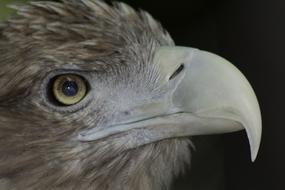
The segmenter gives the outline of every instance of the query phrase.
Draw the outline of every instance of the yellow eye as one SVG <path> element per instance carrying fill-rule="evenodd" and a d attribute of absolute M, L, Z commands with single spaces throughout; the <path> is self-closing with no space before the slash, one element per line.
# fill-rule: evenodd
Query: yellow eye
<path fill-rule="evenodd" d="M 56 78 L 53 83 L 52 87 L 52 91 L 55 98 L 58 102 L 64 105 L 73 105 L 78 103 L 85 97 L 87 90 L 87 86 L 85 81 L 80 76 L 71 74 L 66 74 L 68 75 L 61 75 Z"/>

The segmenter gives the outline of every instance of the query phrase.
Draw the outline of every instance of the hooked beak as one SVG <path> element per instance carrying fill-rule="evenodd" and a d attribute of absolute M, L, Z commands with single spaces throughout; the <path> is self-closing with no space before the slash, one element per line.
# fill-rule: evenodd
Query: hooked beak
<path fill-rule="evenodd" d="M 196 49 L 180 47 L 161 47 L 156 54 L 154 60 L 164 75 L 169 78 L 178 65 L 183 63 L 183 70 L 175 80 L 175 86 L 169 100 L 163 100 L 160 104 L 146 106 L 140 109 L 140 116 L 132 116 L 131 122 L 126 122 L 103 129 L 95 129 L 79 135 L 79 141 L 92 141 L 96 140 L 120 133 L 127 132 L 136 129 L 143 129 L 148 131 L 149 136 L 138 143 L 137 146 L 146 144 L 169 138 L 226 133 L 233 132 L 245 129 L 247 133 L 251 149 L 252 162 L 256 159 L 261 139 L 261 115 L 257 99 L 251 86 L 245 77 L 239 70 L 226 60 L 214 54 Z"/>

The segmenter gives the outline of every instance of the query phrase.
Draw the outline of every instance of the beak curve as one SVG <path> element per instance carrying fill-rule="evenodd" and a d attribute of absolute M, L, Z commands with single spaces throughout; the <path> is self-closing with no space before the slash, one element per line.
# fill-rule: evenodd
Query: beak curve
<path fill-rule="evenodd" d="M 209 134 L 234 132 L 244 128 L 246 130 L 250 145 L 252 161 L 256 159 L 260 144 L 262 128 L 261 115 L 259 105 L 255 94 L 251 86 L 248 81 L 240 71 L 228 61 L 214 54 L 196 49 L 180 48 L 176 51 L 187 52 L 190 57 L 186 64 L 185 63 L 186 71 L 185 76 L 175 91 L 173 100 L 175 105 L 181 108 L 185 112 L 194 113 L 200 117 L 209 118 L 224 119 L 240 123 L 240 126 L 224 126 L 224 128 L 218 130 L 213 126 L 204 130 L 200 130 L 198 135 Z M 162 54 L 172 50 L 166 48 Z"/>
<path fill-rule="evenodd" d="M 171 99 L 164 103 L 163 106 L 148 106 L 152 108 L 140 109 L 141 114 L 131 122 L 126 122 L 103 129 L 94 129 L 85 133 L 81 133 L 78 137 L 80 141 L 92 141 L 97 140 L 120 133 L 127 132 L 136 129 L 143 129 L 145 135 L 149 135 L 138 142 L 134 147 L 147 144 L 168 138 L 225 133 L 233 132 L 245 129 L 250 143 L 252 162 L 256 159 L 261 139 L 261 115 L 258 102 L 252 87 L 242 73 L 228 61 L 214 54 L 196 49 L 183 47 L 161 47 L 157 52 L 154 59 L 163 74 L 169 79 L 168 74 L 180 64 L 184 65 L 183 70 L 175 83 L 175 87 L 171 95 Z M 161 112 L 161 114 L 152 114 Z"/>

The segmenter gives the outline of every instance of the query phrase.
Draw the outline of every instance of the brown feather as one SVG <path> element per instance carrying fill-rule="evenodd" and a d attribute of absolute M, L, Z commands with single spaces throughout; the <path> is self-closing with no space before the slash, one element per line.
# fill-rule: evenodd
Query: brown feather
<path fill-rule="evenodd" d="M 113 77 L 120 75 L 120 80 L 131 81 L 127 71 L 131 71 L 137 74 L 150 63 L 157 48 L 163 45 L 174 45 L 170 35 L 147 13 L 142 11 L 138 12 L 123 3 L 116 3 L 110 5 L 98 0 L 64 0 L 60 3 L 50 2 L 36 2 L 26 5 L 12 7 L 17 10 L 17 14 L 1 26 L 0 31 L 0 150 L 0 189 L 27 189 L 31 190 L 46 189 L 61 189 L 140 190 L 148 190 L 168 189 L 174 176 L 183 171 L 184 165 L 189 162 L 190 153 L 189 149 L 190 141 L 186 139 L 174 139 L 166 140 L 127 151 L 123 148 L 128 142 L 116 141 L 116 136 L 101 141 L 84 144 L 74 140 L 74 136 L 81 130 L 92 126 L 97 123 L 103 122 L 103 104 L 97 103 L 98 111 L 91 113 L 92 104 L 86 109 L 75 112 L 57 112 L 48 108 L 43 99 L 42 82 L 49 72 L 67 67 L 87 71 L 103 72 Z"/>

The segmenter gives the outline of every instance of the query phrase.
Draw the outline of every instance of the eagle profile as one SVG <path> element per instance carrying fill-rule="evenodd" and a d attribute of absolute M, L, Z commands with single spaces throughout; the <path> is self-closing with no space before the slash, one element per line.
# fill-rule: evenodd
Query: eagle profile
<path fill-rule="evenodd" d="M 191 153 L 189 136 L 232 132 L 245 129 L 249 138 L 253 161 L 257 155 L 261 134 L 261 118 L 258 103 L 251 86 L 242 74 L 229 62 L 218 56 L 195 48 L 177 47 L 166 30 L 146 12 L 135 10 L 125 4 L 116 2 L 111 5 L 99 0 L 63 0 L 59 2 L 35 2 L 20 6 L 13 6 L 17 11 L 17 15 L 0 25 L 0 189 L 15 190 L 21 189 L 36 190 L 42 189 L 127 190 L 161 190 L 169 189 L 172 179 L 184 169 L 189 162 Z"/>

